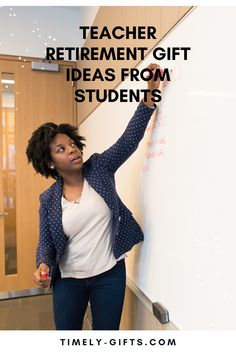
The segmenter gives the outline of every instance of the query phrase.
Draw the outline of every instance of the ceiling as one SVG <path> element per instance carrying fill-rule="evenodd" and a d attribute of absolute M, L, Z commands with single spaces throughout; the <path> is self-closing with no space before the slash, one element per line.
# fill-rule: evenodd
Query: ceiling
<path fill-rule="evenodd" d="M 43 58 L 45 55 L 45 47 L 50 46 L 55 47 L 82 46 L 84 41 L 79 30 L 79 26 L 84 25 L 92 25 L 94 19 L 99 7 L 85 6 L 17 6 L 15 7 L 5 6 L 0 8 L 0 21 L 1 25 L 0 38 L 0 54 L 27 56 Z"/>

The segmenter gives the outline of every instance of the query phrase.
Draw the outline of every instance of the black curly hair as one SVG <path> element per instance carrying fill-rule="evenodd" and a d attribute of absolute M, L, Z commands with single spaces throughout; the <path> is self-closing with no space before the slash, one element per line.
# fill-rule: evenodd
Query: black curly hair
<path fill-rule="evenodd" d="M 57 134 L 65 134 L 70 137 L 81 151 L 81 153 L 86 145 L 82 142 L 86 139 L 78 134 L 78 128 L 69 124 L 65 123 L 57 125 L 56 123 L 49 122 L 42 125 L 33 132 L 27 146 L 26 153 L 28 159 L 28 163 L 32 163 L 33 167 L 37 173 L 39 173 L 47 178 L 51 177 L 57 180 L 60 176 L 55 169 L 50 169 L 48 165 L 51 161 L 50 149 L 50 145 L 53 140 Z"/>

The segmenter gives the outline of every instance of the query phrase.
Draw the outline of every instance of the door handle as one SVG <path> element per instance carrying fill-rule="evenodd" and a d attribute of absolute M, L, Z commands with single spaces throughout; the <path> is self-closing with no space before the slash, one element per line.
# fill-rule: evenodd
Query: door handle
<path fill-rule="evenodd" d="M 8 214 L 9 213 L 1 212 L 0 211 L 0 216 L 7 216 Z"/>

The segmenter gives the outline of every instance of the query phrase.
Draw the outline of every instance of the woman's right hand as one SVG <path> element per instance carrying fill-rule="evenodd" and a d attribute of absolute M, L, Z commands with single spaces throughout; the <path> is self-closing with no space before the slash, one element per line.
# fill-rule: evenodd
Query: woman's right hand
<path fill-rule="evenodd" d="M 41 263 L 39 266 L 38 270 L 37 268 L 33 275 L 33 279 L 36 284 L 44 288 L 45 288 L 49 286 L 51 282 L 51 278 L 48 276 L 46 277 L 44 276 L 49 274 L 49 268 L 46 263 Z"/>

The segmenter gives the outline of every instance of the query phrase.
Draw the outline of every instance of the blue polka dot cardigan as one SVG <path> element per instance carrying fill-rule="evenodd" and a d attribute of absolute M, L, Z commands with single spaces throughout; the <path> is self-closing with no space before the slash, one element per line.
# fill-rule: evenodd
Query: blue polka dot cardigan
<path fill-rule="evenodd" d="M 112 211 L 112 246 L 114 255 L 117 259 L 124 253 L 130 250 L 134 245 L 143 240 L 143 234 L 141 228 L 133 217 L 129 209 L 123 204 L 116 191 L 114 175 L 116 171 L 129 157 L 137 148 L 140 141 L 142 139 L 147 125 L 153 112 L 154 108 L 145 106 L 141 102 L 138 107 L 124 132 L 117 142 L 101 154 L 95 153 L 88 160 L 84 162 L 83 169 L 83 174 L 88 182 L 104 200 Z M 53 284 L 59 260 L 63 253 L 67 244 L 67 238 L 63 232 L 62 219 L 62 211 L 61 202 L 63 183 L 63 179 L 58 179 L 52 186 L 40 195 L 40 236 L 36 254 L 36 264 L 37 268 L 41 263 L 46 263 L 50 268 L 50 273 Z"/>

